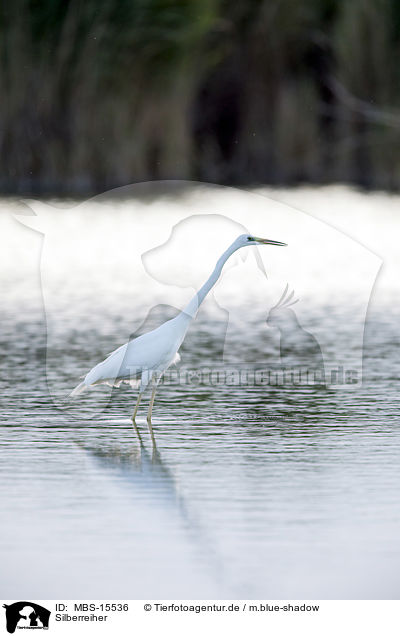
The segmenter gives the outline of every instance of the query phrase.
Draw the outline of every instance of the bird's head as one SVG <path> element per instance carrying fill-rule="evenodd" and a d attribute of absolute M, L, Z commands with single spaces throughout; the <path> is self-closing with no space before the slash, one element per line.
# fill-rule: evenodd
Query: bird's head
<path fill-rule="evenodd" d="M 248 246 L 257 245 L 270 245 L 281 246 L 285 246 L 288 244 L 281 242 L 277 241 L 258 237 L 248 234 L 243 234 L 238 237 L 235 243 L 237 244 L 237 248 Z"/>

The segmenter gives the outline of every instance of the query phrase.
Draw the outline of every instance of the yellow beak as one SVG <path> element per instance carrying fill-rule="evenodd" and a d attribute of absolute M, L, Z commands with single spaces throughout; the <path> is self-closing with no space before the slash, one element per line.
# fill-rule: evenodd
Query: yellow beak
<path fill-rule="evenodd" d="M 266 239 L 261 238 L 257 237 L 253 237 L 256 242 L 257 240 L 257 243 L 273 245 L 282 246 L 287 246 L 287 244 L 282 242 Z"/>

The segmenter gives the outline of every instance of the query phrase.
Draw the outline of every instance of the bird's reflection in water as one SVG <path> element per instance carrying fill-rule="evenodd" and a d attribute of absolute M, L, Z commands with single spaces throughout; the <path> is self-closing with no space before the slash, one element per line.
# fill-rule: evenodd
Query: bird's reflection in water
<path fill-rule="evenodd" d="M 146 448 L 140 435 L 137 443 L 129 448 L 113 446 L 90 447 L 86 445 L 81 445 L 81 448 L 96 460 L 100 461 L 103 466 L 114 469 L 119 468 L 128 478 L 130 474 L 141 473 L 143 478 L 152 475 L 153 477 L 163 477 L 164 481 L 171 493 L 177 495 L 176 485 L 173 476 L 163 461 L 157 446 L 153 443 L 151 454 Z"/>
<path fill-rule="evenodd" d="M 170 470 L 162 459 L 158 449 L 154 443 L 150 453 L 140 437 L 135 444 L 129 445 L 129 447 L 109 446 L 97 446 L 79 445 L 87 454 L 96 461 L 98 466 L 114 473 L 116 471 L 127 481 L 145 488 L 149 491 L 149 495 L 156 493 L 158 498 L 162 490 L 164 500 L 175 501 L 178 505 L 185 518 L 186 514 L 183 499 L 179 494 L 175 480 Z"/>
<path fill-rule="evenodd" d="M 157 506 L 166 508 L 171 519 L 175 516 L 180 520 L 189 537 L 197 553 L 197 557 L 202 566 L 209 570 L 216 582 L 226 588 L 227 578 L 224 573 L 224 565 L 215 547 L 214 542 L 207 534 L 194 513 L 189 509 L 185 499 L 180 492 L 176 481 L 170 469 L 163 459 L 155 444 L 150 453 L 140 439 L 136 443 L 126 447 L 112 446 L 89 446 L 85 444 L 79 444 L 80 448 L 97 463 L 97 468 L 115 474 L 120 480 L 121 476 L 124 482 L 132 484 L 132 494 L 137 496 L 138 500 L 142 500 L 144 489 L 146 501 Z"/>

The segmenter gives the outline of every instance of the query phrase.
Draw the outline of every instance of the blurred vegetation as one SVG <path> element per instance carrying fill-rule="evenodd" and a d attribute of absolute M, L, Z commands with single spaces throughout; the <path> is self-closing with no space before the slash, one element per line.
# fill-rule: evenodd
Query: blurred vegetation
<path fill-rule="evenodd" d="M 2 193 L 91 193 L 132 182 L 156 179 L 193 179 L 232 184 L 271 183 L 275 184 L 347 182 L 370 188 L 399 189 L 400 181 L 400 3 L 396 0 L 153 0 L 15 0 L 0 7 L 0 186 Z"/>

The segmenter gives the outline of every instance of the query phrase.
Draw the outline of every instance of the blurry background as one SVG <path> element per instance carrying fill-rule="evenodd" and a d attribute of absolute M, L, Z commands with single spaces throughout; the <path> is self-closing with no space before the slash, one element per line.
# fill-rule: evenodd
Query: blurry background
<path fill-rule="evenodd" d="M 235 0 L 107 0 L 16 0 L 3 4 L 0 13 L 0 183 L 2 193 L 72 194 L 87 195 L 128 183 L 158 179 L 192 179 L 230 184 L 275 184 L 346 182 L 368 188 L 399 189 L 400 177 L 400 4 L 394 0 Z"/>

